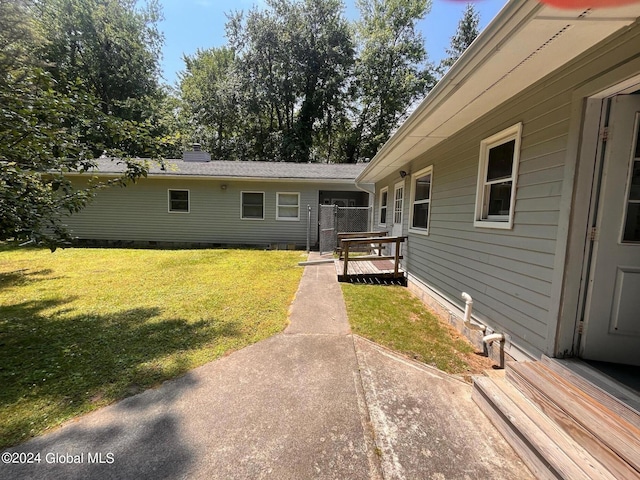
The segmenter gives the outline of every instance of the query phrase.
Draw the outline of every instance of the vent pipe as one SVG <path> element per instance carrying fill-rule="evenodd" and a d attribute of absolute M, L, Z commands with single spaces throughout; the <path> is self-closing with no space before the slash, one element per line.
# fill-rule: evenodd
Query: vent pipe
<path fill-rule="evenodd" d="M 471 320 L 471 315 L 473 303 L 472 297 L 468 293 L 464 292 L 461 295 L 465 302 L 465 308 L 463 321 L 465 326 L 471 330 L 476 330 L 484 332 L 486 330 L 486 326 L 472 323 Z"/>

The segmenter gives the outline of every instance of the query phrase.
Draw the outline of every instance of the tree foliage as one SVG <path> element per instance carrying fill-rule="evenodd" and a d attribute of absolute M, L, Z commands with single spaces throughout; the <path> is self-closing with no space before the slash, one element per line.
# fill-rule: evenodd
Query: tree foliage
<path fill-rule="evenodd" d="M 239 13 L 231 16 L 227 26 L 227 34 L 236 59 L 234 74 L 239 80 L 243 98 L 239 99 L 245 121 L 241 128 L 242 134 L 253 140 L 245 150 L 249 158 L 305 162 L 315 157 L 319 134 L 330 135 L 332 127 L 331 111 L 339 107 L 351 70 L 354 51 L 349 26 L 343 15 L 343 4 L 338 0 L 267 0 L 268 9 L 262 10 L 255 8 L 246 15 Z"/>
<path fill-rule="evenodd" d="M 416 22 L 428 13 L 431 4 L 426 0 L 357 0 L 362 19 L 356 23 L 360 51 L 356 66 L 353 109 L 355 113 L 355 121 L 347 154 L 348 162 L 363 158 L 372 158 L 403 119 L 409 107 L 418 99 L 422 98 L 434 83 L 422 36 L 416 29 Z"/>
<path fill-rule="evenodd" d="M 428 12 L 429 0 L 363 0 L 358 2 L 364 19 L 356 24 L 349 23 L 344 16 L 344 6 L 341 0 L 267 0 L 267 8 L 231 14 L 227 26 L 228 46 L 200 51 L 185 60 L 186 68 L 180 79 L 183 118 L 192 139 L 206 145 L 217 158 L 306 162 L 352 162 L 372 157 L 402 118 L 409 106 L 427 91 L 433 82 L 422 39 L 414 25 Z"/>
<path fill-rule="evenodd" d="M 130 158 L 134 155 L 157 157 L 161 149 L 156 133 L 157 128 L 140 108 L 137 117 L 125 108 L 115 111 L 117 105 L 126 105 L 131 98 L 123 95 L 116 99 L 114 93 L 110 98 L 108 108 L 100 90 L 84 73 L 88 66 L 76 71 L 66 68 L 69 55 L 53 55 L 55 41 L 49 28 L 55 11 L 59 19 L 81 7 L 81 2 L 50 0 L 31 2 L 27 0 L 0 0 L 0 45 L 4 46 L 0 58 L 0 240 L 32 241 L 53 247 L 67 243 L 71 239 L 63 224 L 63 217 L 84 208 L 97 189 L 113 184 L 124 185 L 146 174 L 146 166 Z M 78 189 L 68 178 L 67 173 L 89 170 L 94 164 L 93 159 L 102 154 L 107 154 L 121 159 L 128 166 L 123 177 L 104 182 L 92 180 L 87 188 Z M 95 72 L 114 72 L 106 64 L 105 64 Z M 79 49 L 88 58 L 90 48 Z M 155 81 L 147 78 L 144 82 L 151 84 Z"/>
<path fill-rule="evenodd" d="M 473 4 L 468 3 L 458 24 L 456 32 L 452 38 L 449 48 L 446 51 L 447 57 L 442 60 L 438 67 L 438 72 L 442 77 L 448 70 L 466 50 L 479 34 L 479 23 L 480 17 Z"/>
<path fill-rule="evenodd" d="M 192 139 L 199 143 L 216 158 L 227 158 L 235 155 L 234 135 L 238 130 L 239 123 L 238 92 L 239 86 L 234 67 L 235 54 L 230 48 L 223 47 L 204 50 L 199 50 L 192 56 L 184 56 L 185 70 L 180 76 L 181 90 L 184 111 L 182 118 L 184 122 L 183 128 L 188 131 Z"/>

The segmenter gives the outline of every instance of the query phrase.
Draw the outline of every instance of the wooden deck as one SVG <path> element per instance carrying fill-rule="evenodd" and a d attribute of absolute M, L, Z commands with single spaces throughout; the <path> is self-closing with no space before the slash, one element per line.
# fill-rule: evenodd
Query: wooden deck
<path fill-rule="evenodd" d="M 339 259 L 335 261 L 338 281 L 342 282 L 363 283 L 396 284 L 407 286 L 406 274 L 401 270 L 400 263 L 402 259 L 401 247 L 406 240 L 407 236 L 396 236 L 392 237 L 382 236 L 376 236 L 376 232 L 355 232 L 346 234 L 338 234 L 340 253 Z M 391 244 L 393 255 L 382 255 L 383 248 L 385 244 Z M 370 255 L 354 254 L 354 250 L 363 248 L 376 254 Z"/>
<path fill-rule="evenodd" d="M 637 410 L 640 398 L 632 391 L 619 386 L 612 387 L 610 381 L 599 380 L 596 371 L 589 375 L 590 379 L 578 373 L 589 367 L 585 364 L 579 371 L 562 361 L 542 356 L 540 361 L 508 362 L 503 378 L 475 377 L 472 397 L 533 472 L 537 472 L 538 478 L 579 479 L 640 479 L 640 414 Z"/>
<path fill-rule="evenodd" d="M 389 259 L 377 259 L 373 256 L 371 259 L 356 261 L 350 261 L 348 264 L 348 270 L 346 276 L 344 273 L 344 260 L 335 260 L 335 264 L 338 280 L 340 282 L 381 284 L 394 284 L 406 286 L 407 282 L 405 272 L 399 269 L 397 274 L 395 274 L 394 261 Z"/>

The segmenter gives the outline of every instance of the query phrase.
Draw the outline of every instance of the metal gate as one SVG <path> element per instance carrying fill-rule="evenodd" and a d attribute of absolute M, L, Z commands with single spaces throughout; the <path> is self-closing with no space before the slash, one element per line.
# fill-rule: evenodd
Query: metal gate
<path fill-rule="evenodd" d="M 371 207 L 340 207 L 336 205 L 319 205 L 319 241 L 320 253 L 329 252 L 334 251 L 337 245 L 337 234 L 344 232 L 365 232 L 369 230 L 369 224 Z"/>

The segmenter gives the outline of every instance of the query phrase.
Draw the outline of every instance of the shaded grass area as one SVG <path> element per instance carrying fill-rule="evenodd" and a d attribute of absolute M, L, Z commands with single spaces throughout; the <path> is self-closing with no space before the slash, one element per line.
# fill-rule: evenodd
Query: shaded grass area
<path fill-rule="evenodd" d="M 424 306 L 421 301 L 411 294 L 406 288 L 398 286 L 364 285 L 341 283 L 352 331 L 361 336 L 451 374 L 462 374 L 471 372 L 470 360 L 474 360 L 475 348 L 452 327 L 443 323 Z M 487 362 L 487 369 L 491 362 Z"/>
<path fill-rule="evenodd" d="M 149 388 L 227 353 L 271 336 L 286 327 L 289 306 L 295 294 L 302 272 L 296 263 L 302 259 L 300 252 L 272 252 L 237 250 L 181 250 L 177 251 L 82 249 L 59 250 L 54 253 L 39 249 L 15 249 L 0 245 L 0 432 L 0 447 L 16 444 L 72 417 Z"/>

